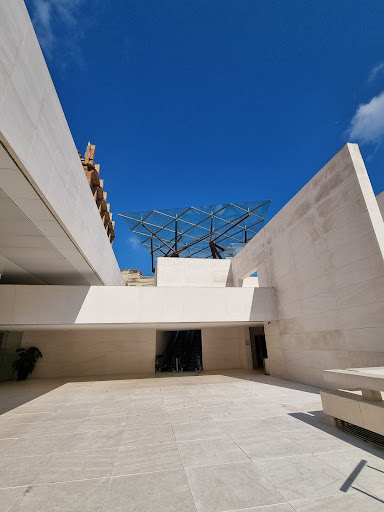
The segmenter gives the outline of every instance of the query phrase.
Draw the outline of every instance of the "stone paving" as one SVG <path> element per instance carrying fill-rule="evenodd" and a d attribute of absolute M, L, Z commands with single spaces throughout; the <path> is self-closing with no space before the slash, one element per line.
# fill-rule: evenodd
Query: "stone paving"
<path fill-rule="evenodd" d="M 112 378 L 82 380 L 33 380 L 25 382 L 9 382 L 0 384 L 0 512 L 177 512 L 215 512 L 234 511 L 253 512 L 384 511 L 384 451 L 338 431 L 322 412 L 318 389 L 252 372 L 231 371 L 212 374 L 204 372 L 197 376 L 164 376 L 148 378 Z"/>

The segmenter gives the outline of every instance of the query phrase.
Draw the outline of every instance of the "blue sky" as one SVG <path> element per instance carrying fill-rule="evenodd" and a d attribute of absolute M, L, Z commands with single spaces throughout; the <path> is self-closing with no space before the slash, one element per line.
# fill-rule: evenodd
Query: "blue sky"
<path fill-rule="evenodd" d="M 88 140 L 96 145 L 96 161 L 101 164 L 101 173 L 116 222 L 115 252 L 121 268 L 139 268 L 150 275 L 150 256 L 135 240 L 116 213 L 122 212 L 265 199 L 271 199 L 270 218 L 348 141 L 359 142 L 376 195 L 384 189 L 384 1 L 377 0 L 108 0 L 26 0 L 56 88 L 78 149 L 83 154 Z"/>

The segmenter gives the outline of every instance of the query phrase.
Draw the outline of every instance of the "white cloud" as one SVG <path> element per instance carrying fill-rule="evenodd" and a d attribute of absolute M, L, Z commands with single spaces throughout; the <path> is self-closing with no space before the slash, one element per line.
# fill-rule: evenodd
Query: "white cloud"
<path fill-rule="evenodd" d="M 384 90 L 380 94 L 372 98 L 369 103 L 363 104 L 358 107 L 352 119 L 348 130 L 348 134 L 351 142 L 356 142 L 378 144 L 384 140 Z"/>
<path fill-rule="evenodd" d="M 133 235 L 132 235 L 128 237 L 127 242 L 131 249 L 136 250 L 141 246 L 141 244 L 137 237 Z"/>
<path fill-rule="evenodd" d="M 58 37 L 63 38 L 70 44 L 73 36 L 77 39 L 77 34 L 80 30 L 80 26 L 76 16 L 76 11 L 85 0 L 30 0 L 27 2 L 30 7 L 32 20 L 41 45 L 47 57 L 51 58 L 54 47 Z"/>
<path fill-rule="evenodd" d="M 384 74 L 384 61 L 382 61 L 374 67 L 371 71 L 368 81 L 371 82 L 375 80 L 379 74 Z"/>

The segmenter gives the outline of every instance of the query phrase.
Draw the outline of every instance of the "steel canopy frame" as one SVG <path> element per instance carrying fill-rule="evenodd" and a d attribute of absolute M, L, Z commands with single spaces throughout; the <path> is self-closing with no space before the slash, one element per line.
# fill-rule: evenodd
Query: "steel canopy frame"
<path fill-rule="evenodd" d="M 233 256 L 263 227 L 270 204 L 270 200 L 258 201 L 181 208 L 124 213 L 119 214 L 137 237 L 142 245 L 150 252 L 152 261 L 152 271 L 155 272 L 155 261 L 159 256 L 172 257 L 192 257 L 220 259 Z"/>

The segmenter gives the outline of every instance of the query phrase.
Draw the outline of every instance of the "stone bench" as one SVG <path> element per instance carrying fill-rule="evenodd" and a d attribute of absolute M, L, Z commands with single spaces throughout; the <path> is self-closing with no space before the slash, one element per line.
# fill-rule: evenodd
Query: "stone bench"
<path fill-rule="evenodd" d="M 327 391 L 321 392 L 321 398 L 324 412 L 332 416 L 337 419 L 352 425 L 360 427 L 368 431 L 384 436 L 384 404 L 382 392 L 384 391 L 384 367 L 375 367 L 371 368 L 353 368 L 345 370 L 324 370 L 324 380 L 327 386 L 336 391 Z"/>

